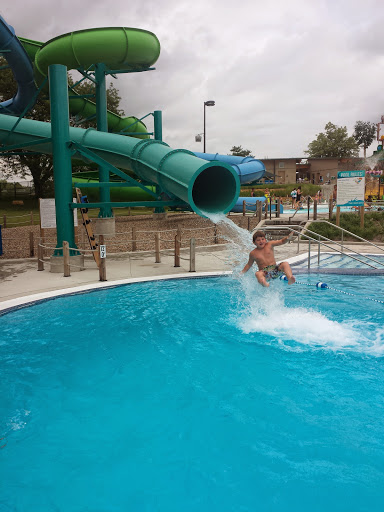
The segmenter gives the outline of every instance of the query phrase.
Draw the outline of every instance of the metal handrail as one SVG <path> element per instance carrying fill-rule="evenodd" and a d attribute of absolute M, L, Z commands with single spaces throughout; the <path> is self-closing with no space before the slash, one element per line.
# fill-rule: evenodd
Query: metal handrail
<path fill-rule="evenodd" d="M 304 229 L 309 232 L 318 236 L 319 236 L 319 238 L 318 243 L 320 239 L 320 237 L 323 239 L 340 246 L 343 249 L 340 251 L 336 251 L 342 254 L 353 258 L 354 259 L 351 255 L 343 252 L 343 250 L 344 246 L 341 244 L 319 234 L 312 231 L 307 228 Z M 351 252 L 360 256 L 362 256 L 367 259 L 373 262 L 382 266 L 384 266 L 384 263 L 380 262 L 369 256 L 365 255 L 363 255 L 352 249 L 347 249 Z M 368 266 L 369 264 L 365 262 L 362 263 L 366 263 Z M 335 250 L 335 247 L 331 249 Z M 357 260 L 360 261 L 362 260 Z"/>
<path fill-rule="evenodd" d="M 374 266 L 353 256 L 350 254 L 346 254 L 334 247 L 332 247 L 316 239 L 301 232 L 291 228 L 284 224 L 284 228 L 288 228 L 292 232 L 298 235 L 298 237 L 302 236 L 309 240 L 308 261 L 308 270 L 310 267 L 310 250 L 311 244 L 310 246 L 311 241 L 316 242 L 320 249 L 320 245 L 332 250 L 338 253 L 346 256 L 359 262 L 372 268 L 377 270 L 377 267 Z M 281 229 L 281 226 L 268 226 L 268 230 L 272 230 Z M 380 265 L 384 265 L 384 264 L 366 256 L 363 257 L 371 260 Z M 336 243 L 335 242 L 325 237 L 321 237 L 332 243 Z M 320 250 L 318 253 L 318 263 L 320 259 Z M 356 254 L 361 255 L 355 251 L 351 250 Z M 323 236 L 316 233 L 317 236 Z M 339 244 L 336 242 L 337 246 L 342 244 Z"/>
<path fill-rule="evenodd" d="M 357 238 L 365 243 L 373 246 L 380 250 L 382 252 L 384 252 L 384 249 L 369 241 L 347 230 L 328 221 L 324 220 L 313 220 L 310 222 L 323 222 L 328 224 L 332 226 L 333 227 L 337 228 L 344 233 L 344 232 Z"/>

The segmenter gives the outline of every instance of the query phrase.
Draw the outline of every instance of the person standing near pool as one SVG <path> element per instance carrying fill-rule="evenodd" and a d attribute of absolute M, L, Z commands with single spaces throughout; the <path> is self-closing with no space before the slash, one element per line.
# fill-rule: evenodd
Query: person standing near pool
<path fill-rule="evenodd" d="M 292 284 L 295 283 L 295 278 L 292 273 L 292 270 L 288 262 L 283 262 L 278 265 L 277 266 L 274 254 L 274 247 L 282 245 L 289 241 L 293 234 L 292 232 L 287 236 L 279 240 L 271 241 L 267 242 L 264 231 L 258 230 L 253 234 L 253 241 L 256 246 L 250 253 L 248 262 L 243 269 L 241 273 L 245 273 L 252 267 L 253 263 L 257 264 L 259 269 L 255 274 L 258 281 L 263 287 L 269 287 L 269 280 L 278 278 L 283 274 L 285 274 L 288 280 L 288 284 Z"/>

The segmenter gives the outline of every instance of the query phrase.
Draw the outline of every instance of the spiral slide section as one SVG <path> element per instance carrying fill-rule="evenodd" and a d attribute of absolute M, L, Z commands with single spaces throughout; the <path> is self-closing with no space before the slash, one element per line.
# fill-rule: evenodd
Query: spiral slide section
<path fill-rule="evenodd" d="M 17 37 L 13 28 L 0 16 L 0 52 L 6 59 L 13 72 L 15 80 L 18 84 L 18 90 L 16 94 L 13 98 L 0 103 L 0 113 L 20 116 L 30 103 L 30 105 L 37 90 L 34 81 L 33 67 L 27 54 Z"/>
<path fill-rule="evenodd" d="M 143 180 L 148 183 L 158 184 L 170 198 L 177 198 L 190 205 L 195 212 L 202 216 L 212 213 L 226 213 L 233 207 L 240 192 L 240 182 L 237 174 L 230 164 L 216 161 L 209 162 L 198 158 L 190 151 L 182 150 L 172 150 L 167 144 L 152 139 L 138 140 L 137 138 L 98 131 L 92 129 L 70 128 L 70 140 L 90 150 L 117 168 L 132 171 Z M 41 84 L 47 74 L 50 64 L 61 64 L 70 69 L 87 69 L 94 63 L 103 63 L 111 70 L 144 71 L 156 61 L 160 52 L 160 45 L 155 35 L 145 30 L 122 28 L 101 28 L 74 32 L 54 38 L 41 46 L 36 42 L 24 40 L 30 56 L 34 61 L 34 75 L 37 84 Z M 15 145 L 26 144 L 23 148 L 43 153 L 52 154 L 52 143 L 44 140 L 51 137 L 51 124 L 22 118 L 15 128 L 15 118 L 0 114 L 0 144 Z M 3 42 L 9 46 L 13 43 L 12 50 L 6 58 L 10 64 L 9 55 L 16 52 L 16 45 L 20 44 L 17 38 L 11 38 L 12 31 L 4 21 L 2 26 L 9 29 Z M 21 77 L 13 71 L 18 82 L 20 98 L 23 94 Z M 139 131 L 134 124 L 132 131 Z M 15 96 L 13 104 L 17 103 Z"/>
<path fill-rule="evenodd" d="M 148 140 L 138 140 L 132 137 L 115 134 L 100 132 L 93 129 L 70 128 L 70 140 L 82 145 L 117 168 L 132 171 L 146 182 L 157 184 L 172 197 L 176 197 L 189 204 L 194 211 L 202 216 L 217 213 L 227 213 L 235 204 L 240 192 L 240 183 L 237 173 L 230 165 L 220 162 L 207 162 L 196 157 L 192 152 L 180 149 L 172 150 L 167 144 L 152 139 Z M 52 154 L 52 144 L 43 140 L 51 137 L 51 124 L 27 119 L 22 119 L 13 132 L 9 135 L 15 124 L 15 119 L 9 116 L 0 115 L 0 144 L 7 139 L 7 145 L 22 144 L 34 141 L 29 148 L 28 144 L 23 148 L 43 153 Z M 36 144 L 41 139 L 41 144 Z"/>
<path fill-rule="evenodd" d="M 266 170 L 264 164 L 259 160 L 249 157 L 243 157 L 227 155 L 200 153 L 195 152 L 194 154 L 200 158 L 209 161 L 217 161 L 226 163 L 232 166 L 238 174 L 241 184 L 248 184 L 260 179 L 264 176 Z"/>
<path fill-rule="evenodd" d="M 69 70 L 78 68 L 87 69 L 96 62 L 104 62 L 110 70 L 114 69 L 137 72 L 144 71 L 156 62 L 160 54 L 160 44 L 155 34 L 145 30 L 122 27 L 100 28 L 77 31 L 59 36 L 44 43 L 24 38 L 20 38 L 21 43 L 30 59 L 34 64 L 34 73 L 36 82 L 39 86 L 47 75 L 49 64 L 64 64 Z M 134 132 L 136 138 L 148 138 L 146 125 L 133 116 L 124 118 L 108 110 L 107 117 L 109 132 L 118 132 L 125 130 L 127 134 Z M 70 90 L 69 107 L 71 114 L 86 119 L 96 114 L 96 104 L 86 98 L 76 97 L 76 93 Z"/>

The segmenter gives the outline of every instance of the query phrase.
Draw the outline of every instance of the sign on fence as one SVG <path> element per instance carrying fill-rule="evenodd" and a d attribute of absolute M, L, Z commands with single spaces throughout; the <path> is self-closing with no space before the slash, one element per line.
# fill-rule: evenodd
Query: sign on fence
<path fill-rule="evenodd" d="M 55 199 L 53 198 L 48 198 L 44 199 L 39 199 L 40 215 L 40 223 L 42 229 L 49 228 L 56 228 L 56 220 Z M 78 227 L 77 208 L 73 209 L 74 221 L 74 226 Z M 75 197 L 72 202 L 78 202 Z"/>
<path fill-rule="evenodd" d="M 346 171 L 338 172 L 337 181 L 337 195 L 336 206 L 364 206 L 365 186 L 365 170 L 356 171 Z"/>

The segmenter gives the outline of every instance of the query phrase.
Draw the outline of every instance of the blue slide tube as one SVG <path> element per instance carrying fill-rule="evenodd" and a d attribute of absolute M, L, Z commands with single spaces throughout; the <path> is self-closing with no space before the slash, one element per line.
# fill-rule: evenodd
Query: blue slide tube
<path fill-rule="evenodd" d="M 209 161 L 217 161 L 229 164 L 234 168 L 239 177 L 241 185 L 251 183 L 263 177 L 266 171 L 263 162 L 260 161 L 251 157 L 244 157 L 228 155 L 212 154 L 194 152 L 194 154 L 199 158 Z"/>
<path fill-rule="evenodd" d="M 29 57 L 16 36 L 13 27 L 7 24 L 5 20 L 0 15 L 0 52 L 3 51 L 3 54 L 12 70 L 15 79 L 18 85 L 18 89 L 16 94 L 13 98 L 0 103 L 0 114 L 21 115 L 25 109 L 30 103 L 37 90 L 34 82 L 33 67 Z"/>
<path fill-rule="evenodd" d="M 266 197 L 247 197 L 241 196 L 243 197 L 239 197 L 235 205 L 232 207 L 231 212 L 238 213 L 243 213 L 243 201 L 246 201 L 246 207 L 247 211 L 252 211 L 256 212 L 257 208 L 257 202 L 262 202 L 262 207 L 265 212 Z M 276 211 L 276 204 L 272 202 L 272 211 Z M 280 213 L 283 213 L 283 207 L 280 203 Z"/>

